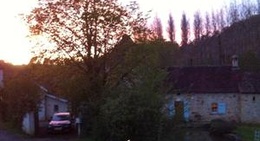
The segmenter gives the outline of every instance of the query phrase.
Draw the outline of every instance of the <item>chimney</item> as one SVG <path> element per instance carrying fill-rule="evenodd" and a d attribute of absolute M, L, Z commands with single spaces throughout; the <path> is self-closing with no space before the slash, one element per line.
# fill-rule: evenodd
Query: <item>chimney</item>
<path fill-rule="evenodd" d="M 238 56 L 237 55 L 233 55 L 232 58 L 232 69 L 239 69 L 238 58 Z"/>

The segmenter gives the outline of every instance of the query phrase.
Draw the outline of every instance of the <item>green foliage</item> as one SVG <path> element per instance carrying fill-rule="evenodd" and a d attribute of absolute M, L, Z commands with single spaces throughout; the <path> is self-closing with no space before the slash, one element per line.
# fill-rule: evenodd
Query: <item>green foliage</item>
<path fill-rule="evenodd" d="M 162 88 L 164 79 L 167 73 L 159 67 L 159 53 L 156 47 L 149 44 L 142 44 L 144 45 L 139 45 L 132 48 L 130 50 L 125 56 L 124 61 L 121 65 L 126 67 L 117 67 L 127 72 L 123 77 L 116 87 L 112 87 L 109 92 L 109 97 L 106 98 L 104 105 L 101 106 L 101 123 L 103 123 L 99 129 L 102 129 L 100 137 L 109 138 L 113 140 L 125 140 L 129 139 L 134 140 L 157 140 L 160 138 L 162 125 L 161 125 L 163 117 L 162 111 L 162 107 L 164 102 L 163 97 L 164 91 Z"/>
<path fill-rule="evenodd" d="M 241 126 L 240 124 L 236 130 L 236 134 L 237 132 L 238 134 L 241 138 L 241 140 L 246 141 L 250 141 L 254 140 L 254 134 L 255 130 L 260 130 L 260 125 L 257 125 L 253 124 L 255 125 L 245 124 L 241 124 Z"/>
<path fill-rule="evenodd" d="M 25 113 L 30 112 L 37 112 L 38 110 L 38 103 L 40 99 L 40 94 L 39 87 L 27 77 L 22 75 L 23 74 L 17 73 L 19 74 L 15 75 L 10 79 L 5 81 L 5 85 L 3 93 L 3 100 L 1 104 L 5 106 L 4 118 L 12 123 L 13 123 L 14 126 L 21 127 L 22 120 Z"/>
<path fill-rule="evenodd" d="M 259 71 L 260 69 L 260 59 L 255 52 L 251 51 L 249 51 L 245 53 L 239 58 L 239 64 L 240 62 L 239 67 L 240 65 L 241 69 L 245 70 L 254 71 Z"/>

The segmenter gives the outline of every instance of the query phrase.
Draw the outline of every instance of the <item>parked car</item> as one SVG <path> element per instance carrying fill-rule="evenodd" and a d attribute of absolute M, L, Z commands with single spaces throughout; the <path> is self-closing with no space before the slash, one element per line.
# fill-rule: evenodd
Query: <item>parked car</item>
<path fill-rule="evenodd" d="M 73 126 L 72 120 L 71 116 L 69 112 L 59 112 L 54 114 L 49 122 L 48 127 L 48 132 L 68 132 L 72 130 Z"/>

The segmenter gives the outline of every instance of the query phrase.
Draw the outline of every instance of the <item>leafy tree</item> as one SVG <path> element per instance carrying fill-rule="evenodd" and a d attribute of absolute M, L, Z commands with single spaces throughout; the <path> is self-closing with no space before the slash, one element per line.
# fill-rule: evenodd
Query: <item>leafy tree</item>
<path fill-rule="evenodd" d="M 168 36 L 170 40 L 172 43 L 176 42 L 175 39 L 175 31 L 176 33 L 175 28 L 174 20 L 171 13 L 169 15 L 168 24 L 167 33 L 168 31 Z"/>
<path fill-rule="evenodd" d="M 248 51 L 242 55 L 239 59 L 239 66 L 242 67 L 240 68 L 244 70 L 255 71 L 259 71 L 260 69 L 260 59 L 256 54 L 256 53 L 252 51 Z"/>
<path fill-rule="evenodd" d="M 99 137 L 110 137 L 111 140 L 127 140 L 127 139 L 140 141 L 138 140 L 158 140 L 162 134 L 161 130 L 163 117 L 162 111 L 163 101 L 163 94 L 165 93 L 162 88 L 163 88 L 163 81 L 166 75 L 166 72 L 160 68 L 159 59 L 159 54 L 160 46 L 156 46 L 152 44 L 145 44 L 136 46 L 130 49 L 128 53 L 126 54 L 124 62 L 120 65 L 121 71 L 125 71 L 125 72 L 120 82 L 116 88 L 110 90 L 111 96 L 107 99 L 102 107 L 102 122 L 104 127 L 102 128 L 106 134 Z M 128 69 L 132 66 L 135 66 L 134 69 Z"/>
<path fill-rule="evenodd" d="M 181 46 L 186 46 L 188 44 L 189 36 L 189 32 L 190 28 L 189 25 L 189 21 L 188 21 L 185 13 L 182 14 L 181 25 L 181 32 L 182 30 L 181 35 L 182 39 L 181 44 Z"/>
<path fill-rule="evenodd" d="M 124 34 L 133 34 L 135 38 L 141 31 L 145 30 L 146 16 L 142 13 L 137 11 L 139 8 L 136 2 L 132 2 L 126 7 L 118 4 L 117 0 L 64 0 L 51 1 L 43 0 L 38 1 L 41 5 L 33 10 L 27 17 L 28 22 L 33 36 L 38 35 L 47 38 L 50 43 L 48 48 L 38 46 L 36 49 L 40 50 L 40 52 L 33 62 L 43 62 L 47 57 L 47 62 L 54 63 L 48 60 L 54 60 L 55 65 L 60 59 L 65 60 L 66 64 L 71 63 L 70 67 L 79 69 L 79 71 L 71 71 L 76 73 L 81 72 L 78 76 L 74 74 L 70 77 L 64 77 L 68 79 L 68 84 L 64 83 L 63 87 L 79 80 L 83 83 L 79 85 L 73 85 L 64 89 L 71 93 L 75 87 L 78 91 L 82 90 L 79 94 L 86 94 L 82 99 L 85 104 L 85 108 L 89 115 L 84 115 L 87 119 L 85 124 L 91 126 L 90 129 L 94 130 L 96 124 L 98 124 L 98 114 L 106 94 L 106 90 L 112 86 L 110 80 L 113 76 L 114 69 L 119 64 L 120 60 L 113 60 L 110 55 L 113 51 L 115 46 Z M 109 64 L 114 61 L 116 63 Z M 69 58 L 67 60 L 63 58 Z"/>
<path fill-rule="evenodd" d="M 38 112 L 38 106 L 40 99 L 40 90 L 38 86 L 29 78 L 21 73 L 16 73 L 18 74 L 15 74 L 9 79 L 5 81 L 5 85 L 3 93 L 4 93 L 3 100 L 4 98 L 5 112 L 6 120 L 10 121 L 14 126 L 21 128 L 21 124 L 23 119 L 23 116 L 28 112 Z"/>

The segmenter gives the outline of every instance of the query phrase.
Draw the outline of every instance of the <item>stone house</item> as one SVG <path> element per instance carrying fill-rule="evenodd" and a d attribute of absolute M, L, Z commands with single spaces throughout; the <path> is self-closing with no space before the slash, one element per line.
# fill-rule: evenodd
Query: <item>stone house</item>
<path fill-rule="evenodd" d="M 260 123 L 260 73 L 252 72 L 247 72 L 240 70 L 236 67 L 228 66 L 202 66 L 198 67 L 168 68 L 169 73 L 168 82 L 172 87 L 172 91 L 168 92 L 168 113 L 172 116 L 179 116 L 183 117 L 187 121 L 203 121 L 208 122 L 213 119 L 218 118 L 229 120 L 229 121 L 234 120 L 238 122 L 249 123 Z"/>

